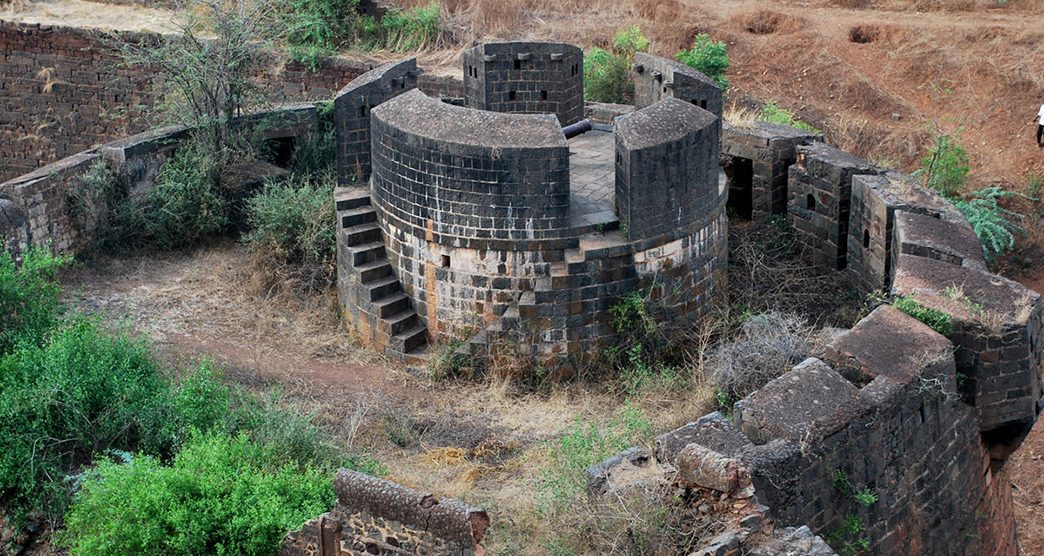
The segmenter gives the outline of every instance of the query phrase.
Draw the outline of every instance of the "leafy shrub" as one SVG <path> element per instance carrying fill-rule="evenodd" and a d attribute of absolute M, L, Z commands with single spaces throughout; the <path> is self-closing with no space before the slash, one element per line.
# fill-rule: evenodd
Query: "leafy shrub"
<path fill-rule="evenodd" d="M 80 178 L 79 187 L 70 190 L 67 195 L 67 205 L 70 217 L 75 227 L 82 231 L 96 231 L 103 235 L 107 230 L 109 214 L 117 201 L 120 193 L 116 175 L 105 161 L 100 160 L 92 164 L 89 168 Z"/>
<path fill-rule="evenodd" d="M 161 168 L 156 183 L 143 200 L 129 201 L 117 209 L 118 230 L 114 238 L 119 242 L 153 246 L 166 249 L 190 245 L 205 237 L 223 231 L 228 225 L 228 201 L 221 193 L 216 180 L 218 164 L 210 150 L 197 140 L 189 140 L 182 144 Z"/>
<path fill-rule="evenodd" d="M 336 151 L 334 121 L 334 105 L 332 101 L 316 103 L 318 124 L 316 130 L 297 140 L 291 156 L 290 167 L 295 174 L 324 175 L 336 173 Z"/>
<path fill-rule="evenodd" d="M 68 470 L 109 449 L 144 450 L 154 453 L 166 453 L 170 446 L 162 431 L 167 430 L 168 416 L 164 406 L 169 392 L 168 385 L 144 344 L 127 338 L 105 335 L 95 322 L 80 318 L 54 332 L 44 348 L 25 343 L 0 360 L 0 490 L 21 509 L 38 510 L 50 502 L 53 510 L 61 507 L 60 480 Z"/>
<path fill-rule="evenodd" d="M 335 272 L 335 234 L 336 218 L 333 197 L 334 179 L 331 174 L 323 178 L 294 175 L 288 181 L 266 184 L 262 191 L 247 201 L 247 216 L 251 231 L 243 238 L 252 250 L 265 253 L 276 265 L 293 265 L 302 276 L 307 276 L 313 285 L 319 286 L 328 285 Z"/>
<path fill-rule="evenodd" d="M 951 315 L 942 311 L 926 307 L 916 301 L 910 297 L 899 297 L 893 302 L 893 306 L 897 309 L 922 322 L 934 330 L 945 336 L 950 336 L 955 330 Z"/>
<path fill-rule="evenodd" d="M 325 472 L 309 467 L 273 462 L 271 450 L 252 442 L 244 435 L 233 437 L 221 434 L 191 436 L 169 467 L 151 456 L 137 456 L 125 465 L 102 460 L 85 478 L 82 491 L 77 495 L 66 520 L 66 533 L 62 541 L 74 555 L 149 554 L 157 551 L 173 555 L 217 554 L 222 555 L 269 555 L 275 552 L 287 530 L 299 527 L 304 521 L 329 509 L 335 500 L 330 478 Z"/>
<path fill-rule="evenodd" d="M 394 8 L 388 10 L 379 21 L 363 20 L 363 33 L 372 37 L 370 40 L 372 47 L 386 49 L 398 52 L 422 50 L 439 46 L 442 35 L 440 24 L 440 6 L 436 1 L 426 6 L 418 6 L 405 10 Z"/>
<path fill-rule="evenodd" d="M 653 431 L 653 425 L 639 407 L 629 404 L 621 409 L 609 422 L 601 426 L 596 423 L 579 420 L 562 436 L 548 443 L 550 454 L 550 465 L 542 471 L 539 488 L 546 503 L 545 511 L 554 512 L 580 497 L 584 491 L 586 483 L 586 470 L 591 466 L 649 439 Z"/>
<path fill-rule="evenodd" d="M 957 135 L 940 134 L 936 138 L 931 150 L 921 161 L 921 167 L 915 174 L 924 176 L 926 186 L 938 191 L 947 197 L 955 197 L 962 191 L 967 181 L 967 177 L 970 170 L 969 159 L 966 150 L 956 141 Z"/>
<path fill-rule="evenodd" d="M 350 37 L 357 18 L 358 0 L 288 0 L 282 14 L 282 23 L 285 27 L 286 42 L 291 59 L 301 62 L 314 72 L 318 69 L 318 63 L 322 57 L 330 55 Z"/>
<path fill-rule="evenodd" d="M 970 199 L 953 199 L 954 204 L 962 213 L 971 225 L 984 249 L 986 256 L 991 259 L 1013 249 L 1015 244 L 1015 233 L 1023 231 L 1013 220 L 1021 219 L 1023 215 L 1001 207 L 998 202 L 999 199 L 1016 195 L 997 186 L 990 186 L 973 193 Z"/>
<path fill-rule="evenodd" d="M 722 42 L 715 42 L 706 34 L 696 34 L 692 48 L 678 52 L 676 56 L 680 61 L 713 79 L 724 93 L 728 88 L 729 82 L 724 74 L 730 65 L 726 50 L 726 44 Z"/>
<path fill-rule="evenodd" d="M 773 100 L 765 104 L 759 114 L 758 119 L 761 121 L 783 125 L 804 130 L 811 133 L 821 133 L 821 131 L 808 123 L 800 120 L 791 112 L 777 105 Z"/>
<path fill-rule="evenodd" d="M 718 387 L 719 404 L 726 405 L 728 401 L 741 399 L 787 371 L 793 365 L 803 360 L 810 350 L 812 330 L 803 318 L 773 311 L 751 317 L 743 323 L 737 336 L 731 340 L 724 342 L 712 351 L 708 360 L 711 378 Z"/>
<path fill-rule="evenodd" d="M 635 53 L 647 51 L 649 42 L 636 25 L 618 33 L 614 38 L 611 52 L 597 47 L 590 49 L 584 56 L 584 95 L 586 100 L 613 103 L 633 103 L 634 93 L 634 85 L 630 70 Z"/>
<path fill-rule="evenodd" d="M 71 259 L 64 257 L 56 257 L 43 249 L 30 249 L 22 257 L 20 264 L 16 263 L 12 255 L 5 251 L 0 251 L 0 324 L 0 356 L 9 353 L 19 341 L 42 343 L 51 327 L 57 322 L 60 305 L 59 301 L 60 289 L 56 281 L 56 271 Z"/>

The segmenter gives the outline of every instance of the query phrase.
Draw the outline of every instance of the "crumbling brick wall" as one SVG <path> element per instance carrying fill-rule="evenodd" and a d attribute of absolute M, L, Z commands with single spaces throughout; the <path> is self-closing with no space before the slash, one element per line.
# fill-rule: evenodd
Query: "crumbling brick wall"
<path fill-rule="evenodd" d="M 491 521 L 485 511 L 454 499 L 439 499 L 429 493 L 414 490 L 392 482 L 341 468 L 334 482 L 338 502 L 333 510 L 306 523 L 301 530 L 292 532 L 286 538 L 279 556 L 355 556 L 412 554 L 436 556 L 481 556 L 486 553 L 481 543 Z"/>

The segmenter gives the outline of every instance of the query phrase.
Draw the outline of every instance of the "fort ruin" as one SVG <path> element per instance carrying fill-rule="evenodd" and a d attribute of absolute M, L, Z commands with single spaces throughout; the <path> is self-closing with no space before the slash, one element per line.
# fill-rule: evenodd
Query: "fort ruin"
<path fill-rule="evenodd" d="M 769 123 L 723 123 L 721 92 L 704 76 L 679 63 L 643 53 L 634 60 L 635 107 L 583 104 L 581 52 L 570 44 L 502 43 L 476 46 L 464 55 L 464 81 L 448 87 L 431 85 L 412 59 L 361 72 L 334 96 L 340 190 L 336 191 L 339 299 L 345 316 L 358 336 L 377 350 L 411 361 L 423 359 L 426 345 L 454 338 L 466 340 L 459 356 L 479 359 L 493 341 L 509 340 L 530 360 L 568 370 L 614 340 L 607 310 L 624 294 L 643 284 L 653 284 L 662 319 L 699 320 L 727 295 L 728 224 L 731 218 L 760 226 L 777 217 L 790 219 L 811 262 L 824 273 L 840 273 L 863 294 L 880 289 L 954 316 L 955 330 L 946 337 L 891 307 L 882 306 L 832 341 L 821 356 L 809 359 L 736 404 L 732 422 L 715 413 L 660 436 L 652 453 L 633 451 L 591 469 L 592 498 L 626 484 L 633 469 L 653 469 L 675 487 L 750 505 L 724 535 L 696 554 L 780 553 L 770 547 L 828 555 L 821 541 L 850 514 L 866 523 L 867 554 L 1017 554 L 1017 544 L 1004 462 L 1033 424 L 1041 407 L 1041 296 L 990 271 L 971 227 L 949 202 L 906 176 L 829 147 L 817 135 Z M 488 518 L 480 509 L 345 472 L 338 477 L 338 508 L 289 536 L 284 554 L 440 553 L 479 554 Z M 0 184 L 0 228 L 5 246 L 47 245 L 72 252 L 89 246 L 93 231 L 69 216 L 67 196 L 91 161 L 110 160 L 128 189 L 146 188 L 184 130 L 159 130 L 92 148 Z M 292 141 L 316 124 L 314 106 L 282 108 L 269 137 Z M 869 508 L 854 503 L 838 484 L 839 472 L 850 485 L 873 488 L 880 500 Z M 568 138 L 562 129 L 590 118 L 590 131 Z"/>

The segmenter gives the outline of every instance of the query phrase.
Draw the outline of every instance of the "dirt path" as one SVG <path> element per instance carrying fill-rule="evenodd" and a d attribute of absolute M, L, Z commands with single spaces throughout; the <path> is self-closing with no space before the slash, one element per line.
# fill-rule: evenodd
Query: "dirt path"
<path fill-rule="evenodd" d="M 82 0 L 15 0 L 7 10 L 0 9 L 0 18 L 47 25 L 61 25 L 110 30 L 133 31 L 149 31 L 159 33 L 174 33 L 174 11 L 130 5 L 101 4 Z"/>
<path fill-rule="evenodd" d="M 194 253 L 166 254 L 160 257 L 137 255 L 125 258 L 103 257 L 77 266 L 65 275 L 66 295 L 78 309 L 101 313 L 114 322 L 122 323 L 179 357 L 209 357 L 234 370 L 243 369 L 276 380 L 301 380 L 313 383 L 316 388 L 330 387 L 351 391 L 386 391 L 400 388 L 404 371 L 352 342 L 336 317 L 334 292 L 302 299 L 289 295 L 259 296 L 248 271 L 250 256 L 242 246 L 228 243 Z"/>

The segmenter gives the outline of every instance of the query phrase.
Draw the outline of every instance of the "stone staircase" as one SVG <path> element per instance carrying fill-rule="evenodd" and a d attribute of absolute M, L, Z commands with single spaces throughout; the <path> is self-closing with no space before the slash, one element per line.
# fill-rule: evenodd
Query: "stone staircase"
<path fill-rule="evenodd" d="M 400 282 L 387 257 L 385 244 L 377 219 L 377 214 L 371 205 L 369 192 L 364 188 L 338 188 L 335 197 L 341 243 L 339 256 L 349 261 L 349 272 L 353 274 L 349 289 L 359 313 L 355 323 L 362 336 L 368 336 L 374 347 L 394 357 L 404 360 L 423 358 L 428 344 L 428 332 L 426 326 L 421 322 L 410 298 L 403 290 Z"/>

